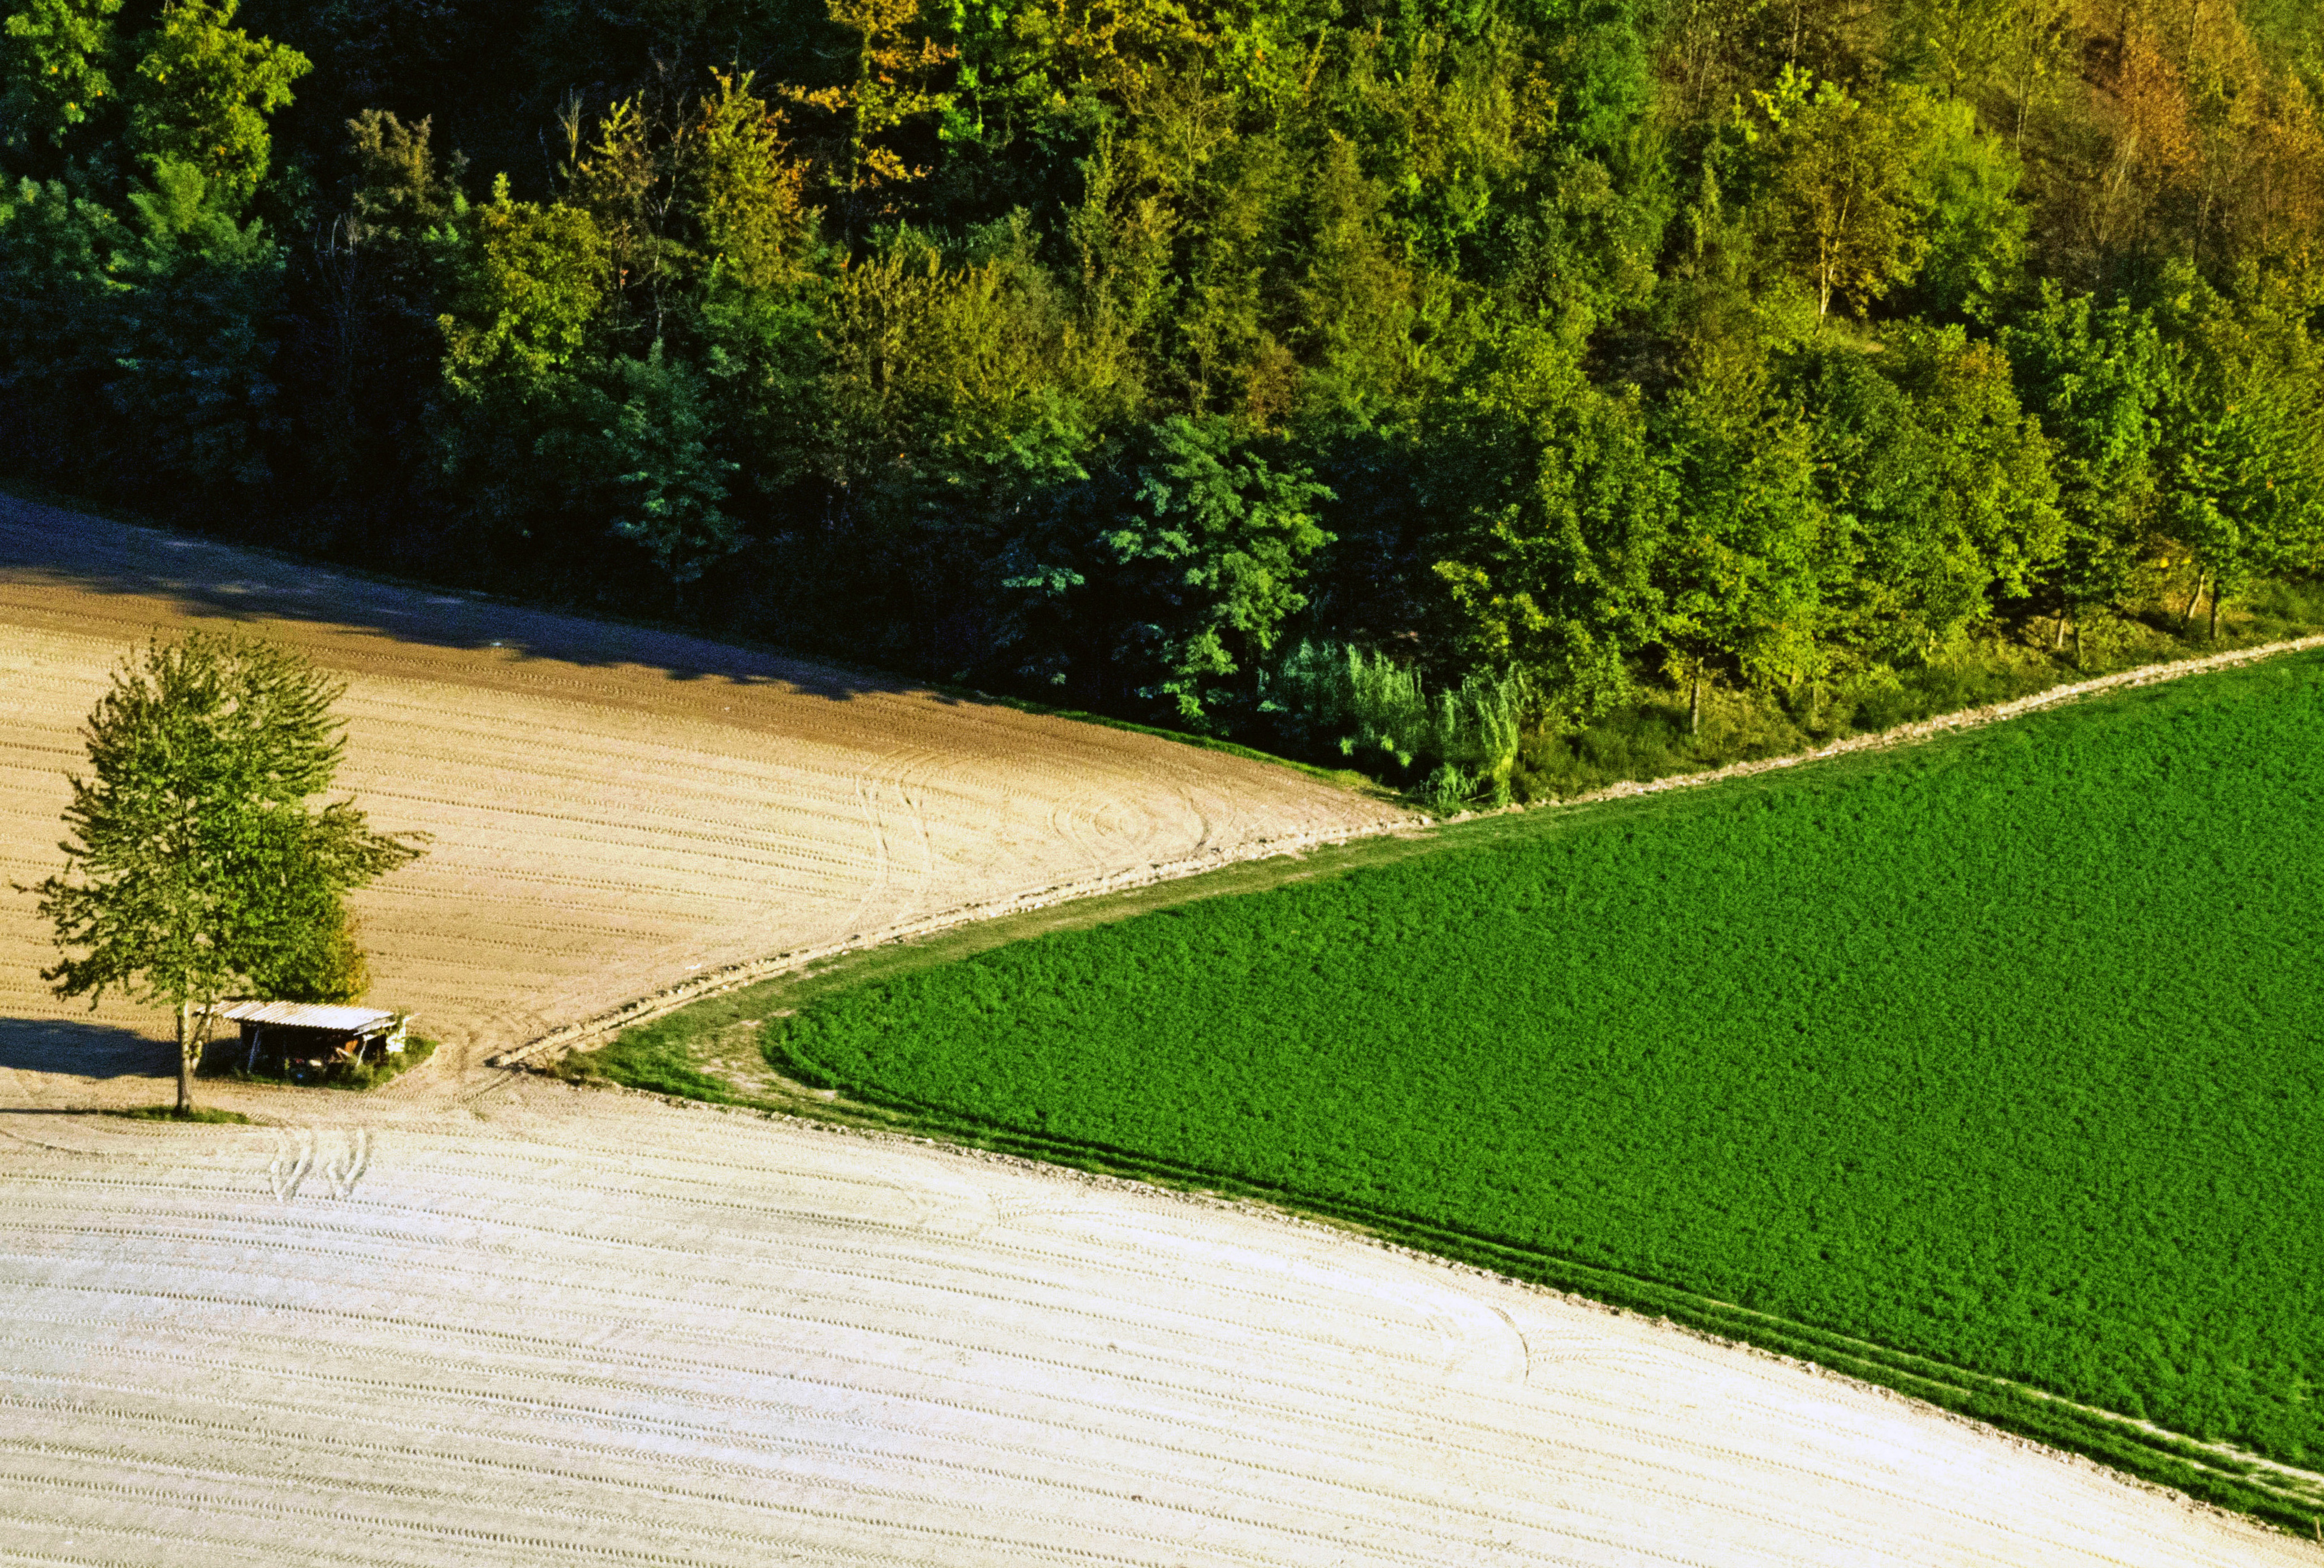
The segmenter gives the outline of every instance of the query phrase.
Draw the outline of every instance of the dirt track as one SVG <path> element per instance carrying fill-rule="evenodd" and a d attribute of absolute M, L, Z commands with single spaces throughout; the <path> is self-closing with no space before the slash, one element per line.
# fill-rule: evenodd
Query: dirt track
<path fill-rule="evenodd" d="M 82 756 L 77 731 L 120 655 L 150 633 L 231 619 L 296 645 L 349 678 L 347 786 L 382 827 L 434 833 L 433 853 L 357 899 L 380 1004 L 407 1009 L 450 1049 L 431 1079 L 459 1078 L 491 1055 L 702 973 L 1056 886 L 1378 828 L 1399 814 L 1286 770 L 1128 733 L 1025 714 L 696 640 L 342 577 L 185 539 L 0 499 L 0 881 L 28 882 L 57 869 L 64 771 Z M 53 956 L 28 899 L 0 892 L 0 1104 L 151 1101 L 143 1075 L 168 1069 L 155 1014 L 119 1006 L 91 1014 L 49 999 L 35 973 Z"/>
<path fill-rule="evenodd" d="M 67 1116 L 0 1119 L 0 1562 L 209 1564 L 758 1563 L 1377 1565 L 2173 1564 L 2314 1563 L 2314 1550 L 1854 1385 L 1272 1216 L 950 1152 L 531 1081 L 496 1099 L 492 1119 L 389 1118 L 277 1129 L 171 1128 Z"/>

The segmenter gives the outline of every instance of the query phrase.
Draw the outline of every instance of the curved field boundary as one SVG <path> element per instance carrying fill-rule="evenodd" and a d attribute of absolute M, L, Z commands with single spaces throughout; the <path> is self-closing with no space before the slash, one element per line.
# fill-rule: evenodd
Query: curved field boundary
<path fill-rule="evenodd" d="M 1131 1138 L 1107 1142 L 984 1118 L 960 1107 L 972 1102 L 914 1098 L 925 1090 L 901 1080 L 881 1088 L 855 1070 L 833 1069 L 808 1055 L 782 1071 L 908 1113 L 918 1123 L 966 1139 L 1065 1162 L 1238 1191 L 1354 1222 L 1435 1252 L 1685 1322 L 1711 1332 L 1811 1359 L 2100 1459 L 2305 1533 L 2324 1512 L 2324 1478 L 2295 1452 L 2287 1464 L 2039 1390 L 2027 1385 L 1702 1295 L 1655 1279 L 1510 1244 L 1494 1232 L 1402 1211 L 1369 1206 L 1359 1193 L 1330 1197 L 1293 1185 L 1256 1185 L 1210 1160 Z M 2324 638 L 2307 638 L 2180 664 L 2143 669 L 2040 695 L 2041 698 L 1918 727 L 1919 736 L 1965 729 L 2078 698 L 2317 650 Z M 2172 698 L 2178 711 L 2199 712 L 2224 696 L 2207 685 Z M 2305 748 L 2304 733 L 2277 736 L 2296 755 Z M 945 1037 L 938 1013 L 921 1014 L 937 1039 Z M 2282 672 L 2307 681 L 2313 659 Z M 889 1038 L 901 1024 L 891 1018 L 880 1027 Z M 1107 1006 L 1111 1017 L 1123 1017 L 1117 994 Z M 1321 1016 L 1311 1003 L 1302 1017 Z"/>
<path fill-rule="evenodd" d="M 908 1099 L 849 1089 L 851 1097 L 906 1114 L 909 1130 L 1051 1165 L 1245 1198 L 1351 1226 L 1418 1257 L 1450 1261 L 1684 1329 L 1718 1345 L 1769 1354 L 1896 1392 L 1958 1416 L 2101 1463 L 2126 1475 L 2301 1535 L 2324 1519 L 2324 1476 L 2042 1390 L 1636 1276 L 1534 1250 L 1405 1214 L 1258 1185 L 1204 1167 L 1180 1164 L 1123 1149 L 1044 1140 L 1020 1132 L 953 1116 Z"/>
<path fill-rule="evenodd" d="M 965 907 L 830 943 L 737 964 L 539 1036 L 489 1060 L 489 1065 L 517 1068 L 551 1053 L 572 1049 L 619 1029 L 653 1020 L 700 1000 L 851 953 L 931 936 L 957 927 L 1203 874 L 1226 867 L 1391 834 L 1410 835 L 1442 824 L 1426 815 L 1351 831 L 1307 835 L 1256 843 L 1153 867 L 1065 884 L 1018 897 Z M 2144 666 L 2081 682 L 2061 685 L 2011 702 L 1963 710 L 1804 752 L 1646 781 L 1624 782 L 1572 798 L 1494 812 L 1462 813 L 1444 820 L 1454 823 L 1499 815 L 1570 809 L 1677 789 L 1698 788 L 1850 754 L 1895 747 L 1998 723 L 2090 695 L 2155 684 L 2324 646 L 2324 633 L 2184 660 Z"/>
<path fill-rule="evenodd" d="M 1363 838 L 1412 832 L 1432 826 L 1432 818 L 1417 816 L 1345 831 L 1305 834 L 1256 842 L 1134 871 L 1122 872 L 962 908 L 834 942 L 733 964 L 586 1019 L 549 1032 L 488 1060 L 488 1066 L 521 1066 L 552 1050 L 570 1049 L 614 1030 L 650 1021 L 697 1001 L 853 952 L 916 939 L 966 925 L 1191 877 L 1254 861 L 1293 855 L 1318 847 L 1339 847 Z"/>

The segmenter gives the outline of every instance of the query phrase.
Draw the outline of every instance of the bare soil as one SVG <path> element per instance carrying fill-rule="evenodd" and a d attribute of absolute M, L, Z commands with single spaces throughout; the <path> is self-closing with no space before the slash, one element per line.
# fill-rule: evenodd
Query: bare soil
<path fill-rule="evenodd" d="M 0 1561 L 171 1565 L 656 1563 L 1441 1565 L 2239 1564 L 2315 1563 L 2315 1548 L 1861 1386 L 1266 1212 L 945 1149 L 505 1075 L 484 1117 L 367 1102 L 354 1116 L 266 1127 L 180 1127 L 76 1115 L 0 1117 Z"/>
<path fill-rule="evenodd" d="M 230 621 L 292 644 L 348 679 L 346 786 L 380 827 L 432 832 L 432 853 L 356 899 L 378 1004 L 408 1010 L 445 1048 L 425 1075 L 383 1092 L 420 1095 L 472 1079 L 491 1057 L 561 1037 L 648 997 L 679 998 L 710 977 L 986 911 L 1388 828 L 1409 816 L 1393 805 L 1264 762 L 687 637 L 337 576 L 288 561 L 0 498 L 0 881 L 29 882 L 57 870 L 66 773 L 84 755 L 78 729 L 121 656 L 150 636 Z M 154 1012 L 57 1003 L 36 975 L 54 957 L 29 898 L 0 892 L 0 1103 L 88 1105 L 150 1098 L 171 1066 Z"/>

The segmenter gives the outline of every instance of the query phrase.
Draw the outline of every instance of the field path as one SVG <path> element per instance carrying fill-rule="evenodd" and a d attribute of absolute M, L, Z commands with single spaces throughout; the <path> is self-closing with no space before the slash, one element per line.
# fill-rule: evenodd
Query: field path
<path fill-rule="evenodd" d="M 1006 1161 L 533 1080 L 493 1101 L 492 1117 L 363 1105 L 363 1117 L 285 1128 L 171 1127 L 74 1116 L 0 1116 L 0 1563 L 210 1564 L 844 1564 L 1399 1568 L 1978 1564 L 1980 1568 L 2315 1563 L 2315 1549 L 1858 1385 L 1275 1215 Z"/>
<path fill-rule="evenodd" d="M 1266 763 L 686 637 L 352 578 L 260 555 L 0 497 L 0 882 L 29 882 L 57 869 L 66 771 L 84 755 L 77 731 L 121 655 L 154 633 L 233 621 L 290 643 L 348 678 L 349 753 L 341 780 L 383 828 L 431 831 L 433 852 L 357 898 L 379 1004 L 409 1010 L 448 1051 L 407 1093 L 443 1093 L 482 1073 L 485 1059 L 642 997 L 784 951 L 822 947 L 985 908 L 1381 829 L 1403 819 L 1395 808 Z M 0 890 L 0 1103 L 78 1104 L 150 1101 L 168 1064 L 152 1012 L 59 1005 L 36 978 L 53 955 L 29 899 Z"/>

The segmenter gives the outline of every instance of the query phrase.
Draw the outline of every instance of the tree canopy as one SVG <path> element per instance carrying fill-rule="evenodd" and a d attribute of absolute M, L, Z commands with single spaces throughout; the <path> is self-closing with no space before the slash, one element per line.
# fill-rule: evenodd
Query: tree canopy
<path fill-rule="evenodd" d="M 2166 597 L 2190 612 L 2324 567 L 2324 377 L 2313 348 L 2324 291 L 2324 12 L 2273 0 L 1642 4 L 1642 0 L 1126 0 L 949 5 L 929 0 L 450 0 L 414 9 L 372 0 L 0 0 L 0 436 L 52 481 L 375 567 L 704 623 L 892 668 L 1285 744 L 1315 726 L 1277 701 L 1299 647 L 1354 649 L 1445 693 L 1512 681 L 1552 728 L 1665 681 L 1802 691 L 1904 666 L 2034 616 L 2103 630 Z"/>

